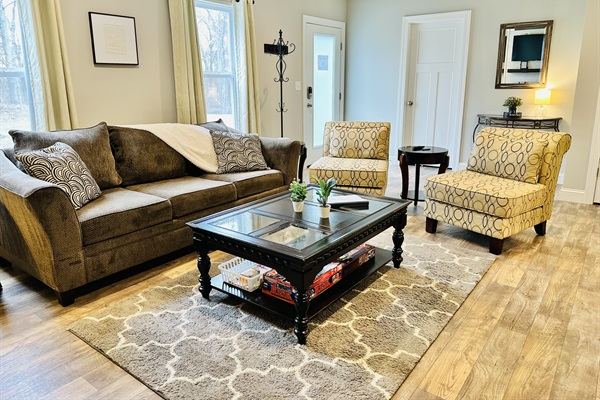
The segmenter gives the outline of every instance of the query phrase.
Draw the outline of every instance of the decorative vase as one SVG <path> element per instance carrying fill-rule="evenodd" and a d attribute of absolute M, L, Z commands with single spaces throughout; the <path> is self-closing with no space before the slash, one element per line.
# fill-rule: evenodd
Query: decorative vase
<path fill-rule="evenodd" d="M 329 218 L 330 213 L 331 209 L 331 205 L 327 204 L 329 205 L 324 206 L 320 206 L 319 209 L 320 213 L 320 217 L 323 219 Z"/>
<path fill-rule="evenodd" d="M 292 205 L 293 205 L 294 212 L 301 212 L 303 211 L 304 201 L 296 202 L 297 201 L 292 201 Z"/>
<path fill-rule="evenodd" d="M 516 107 L 512 108 L 509 107 L 509 115 L 512 116 L 516 116 L 517 114 L 517 110 L 516 112 L 517 108 Z"/>

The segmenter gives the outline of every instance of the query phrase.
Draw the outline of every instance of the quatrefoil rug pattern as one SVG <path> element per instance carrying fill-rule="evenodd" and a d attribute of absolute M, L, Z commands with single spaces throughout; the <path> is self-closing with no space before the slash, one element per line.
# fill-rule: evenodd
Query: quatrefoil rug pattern
<path fill-rule="evenodd" d="M 404 244 L 404 262 L 399 270 L 386 266 L 311 321 L 307 345 L 296 344 L 292 323 L 265 313 L 255 307 L 213 290 L 209 300 L 204 300 L 197 290 L 197 272 L 193 271 L 142 292 L 78 321 L 69 328 L 72 332 L 163 397 L 173 399 L 389 399 L 395 392 L 493 262 L 493 257 L 486 253 L 474 252 L 443 244 L 407 238 Z M 391 229 L 370 241 L 380 247 L 391 248 Z"/>

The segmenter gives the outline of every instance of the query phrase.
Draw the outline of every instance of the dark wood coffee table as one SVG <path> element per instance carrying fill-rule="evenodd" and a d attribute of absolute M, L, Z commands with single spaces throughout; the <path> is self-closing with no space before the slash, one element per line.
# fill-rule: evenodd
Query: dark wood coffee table
<path fill-rule="evenodd" d="M 390 198 L 359 194 L 369 202 L 368 208 L 355 209 L 344 207 L 332 210 L 329 219 L 320 219 L 314 185 L 309 185 L 308 196 L 302 213 L 294 213 L 288 192 L 286 192 L 208 216 L 188 223 L 193 230 L 195 250 L 199 253 L 198 263 L 200 290 L 204 298 L 208 298 L 212 288 L 237 297 L 295 322 L 295 333 L 299 343 L 304 344 L 308 333 L 308 321 L 382 266 L 393 260 L 394 267 L 399 268 L 402 261 L 403 228 L 406 224 L 406 209 L 409 202 Z M 260 290 L 248 292 L 224 282 L 220 275 L 211 279 L 209 272 L 211 264 L 209 253 L 213 250 L 220 250 L 275 269 L 298 290 L 293 305 L 264 294 Z M 325 265 L 392 226 L 395 230 L 392 237 L 394 246 L 392 252 L 378 248 L 374 258 L 354 271 L 317 297 L 311 300 L 307 292 L 315 277 Z M 334 195 L 355 194 L 350 192 L 334 189 Z"/>

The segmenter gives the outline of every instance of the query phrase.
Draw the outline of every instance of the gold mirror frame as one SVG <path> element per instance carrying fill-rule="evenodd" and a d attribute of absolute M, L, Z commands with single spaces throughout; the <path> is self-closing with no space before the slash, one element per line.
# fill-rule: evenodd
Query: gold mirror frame
<path fill-rule="evenodd" d="M 543 21 L 528 22 L 501 24 L 499 42 L 497 67 L 495 88 L 499 89 L 508 88 L 541 88 L 546 87 L 546 82 L 548 66 L 553 20 L 547 20 Z M 541 29 L 545 28 L 545 33 L 543 52 L 539 74 L 539 82 L 524 82 L 510 83 L 502 82 L 503 78 L 503 68 L 505 64 L 504 59 L 507 52 L 507 30 L 512 29 L 518 30 L 531 29 Z"/>

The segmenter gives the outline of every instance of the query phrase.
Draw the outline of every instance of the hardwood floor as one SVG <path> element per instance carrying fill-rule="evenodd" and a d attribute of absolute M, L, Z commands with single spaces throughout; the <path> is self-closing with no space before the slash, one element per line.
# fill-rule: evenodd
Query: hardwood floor
<path fill-rule="evenodd" d="M 545 237 L 536 236 L 533 227 L 506 240 L 504 250 L 395 395 L 393 399 L 416 400 L 464 399 L 600 399 L 600 207 L 557 201 Z M 160 397 L 66 330 L 69 324 L 105 306 L 195 268 L 195 254 L 189 254 L 76 299 L 75 304 L 65 308 L 59 305 L 49 289 L 26 275 L 5 266 L 0 267 L 0 281 L 3 286 L 0 296 L 0 399 L 156 399 Z M 488 239 L 480 235 L 440 223 L 436 234 L 426 234 L 423 204 L 409 206 L 406 234 L 487 252 Z M 387 195 L 398 197 L 400 192 L 400 169 L 392 163 Z M 421 179 L 437 170 L 425 168 Z"/>

